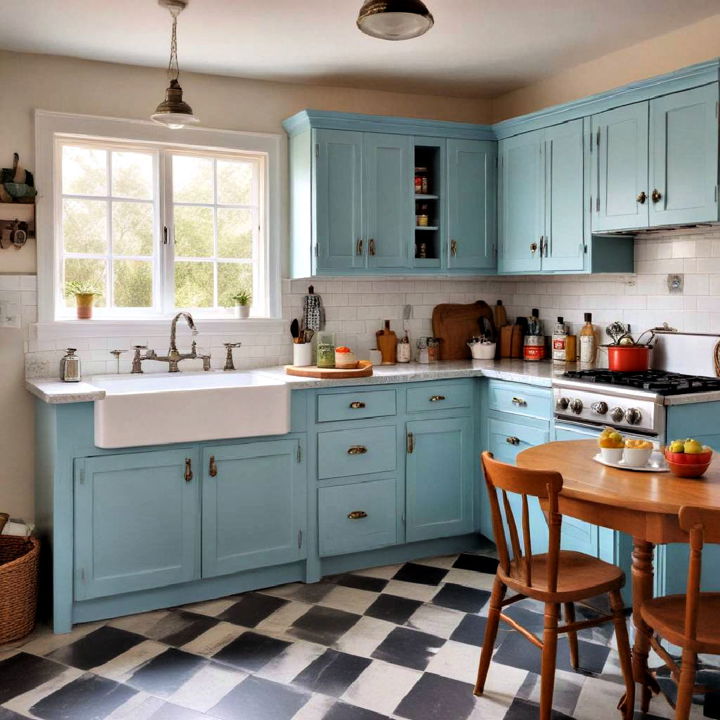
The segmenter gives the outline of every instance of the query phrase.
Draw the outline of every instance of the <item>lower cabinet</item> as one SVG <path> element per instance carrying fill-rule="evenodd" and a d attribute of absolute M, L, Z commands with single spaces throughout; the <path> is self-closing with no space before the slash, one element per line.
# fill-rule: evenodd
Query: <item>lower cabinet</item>
<path fill-rule="evenodd" d="M 470 533 L 473 528 L 473 448 L 472 423 L 469 417 L 461 418 L 421 420 L 407 422 L 406 498 L 406 541 L 410 542 Z"/>
<path fill-rule="evenodd" d="M 207 446 L 203 450 L 202 514 L 202 576 L 209 577 L 296 561 L 306 557 L 306 544 L 303 536 L 307 514 L 306 479 L 299 440 L 278 440 L 236 445 Z"/>
<path fill-rule="evenodd" d="M 153 588 L 200 578 L 199 546 L 200 506 L 198 451 L 193 447 L 76 459 L 74 485 L 74 593 L 76 599 L 81 600 Z"/>

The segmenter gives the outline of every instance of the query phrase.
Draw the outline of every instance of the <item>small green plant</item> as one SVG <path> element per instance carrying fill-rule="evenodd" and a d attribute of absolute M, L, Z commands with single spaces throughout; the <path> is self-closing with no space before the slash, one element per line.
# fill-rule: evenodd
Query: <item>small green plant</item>
<path fill-rule="evenodd" d="M 252 296 L 251 292 L 246 289 L 241 289 L 235 294 L 231 296 L 232 301 L 237 305 L 243 306 L 247 306 L 251 304 Z"/>
<path fill-rule="evenodd" d="M 65 285 L 65 295 L 69 297 L 71 296 L 86 295 L 101 296 L 102 292 L 98 291 L 95 286 L 90 283 L 83 281 L 67 281 Z"/>

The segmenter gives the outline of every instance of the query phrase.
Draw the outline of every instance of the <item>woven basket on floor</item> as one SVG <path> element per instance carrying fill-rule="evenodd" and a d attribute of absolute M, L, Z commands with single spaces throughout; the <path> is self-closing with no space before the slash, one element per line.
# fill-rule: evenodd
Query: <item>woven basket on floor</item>
<path fill-rule="evenodd" d="M 38 574 L 39 542 L 36 538 L 0 535 L 0 645 L 22 638 L 33 630 L 35 623 L 37 600 L 37 580 Z"/>

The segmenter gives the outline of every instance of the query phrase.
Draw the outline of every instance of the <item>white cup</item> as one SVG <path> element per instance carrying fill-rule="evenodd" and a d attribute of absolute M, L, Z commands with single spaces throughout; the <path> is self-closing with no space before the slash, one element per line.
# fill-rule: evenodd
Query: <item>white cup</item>
<path fill-rule="evenodd" d="M 382 362 L 382 356 L 381 352 L 377 349 L 369 349 L 369 358 L 370 362 L 374 365 L 380 365 Z"/>
<path fill-rule="evenodd" d="M 297 367 L 306 367 L 312 365 L 312 353 L 313 343 L 293 343 L 293 365 Z"/>
<path fill-rule="evenodd" d="M 623 448 L 622 447 L 618 448 L 600 448 L 600 454 L 602 458 L 605 462 L 615 463 L 615 464 L 619 463 L 623 456 Z"/>

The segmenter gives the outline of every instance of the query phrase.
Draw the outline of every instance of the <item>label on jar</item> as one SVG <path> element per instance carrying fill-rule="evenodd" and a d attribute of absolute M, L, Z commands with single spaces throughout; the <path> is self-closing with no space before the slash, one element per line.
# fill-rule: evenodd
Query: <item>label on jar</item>
<path fill-rule="evenodd" d="M 544 345 L 524 345 L 524 359 L 528 361 L 538 361 L 544 359 L 545 355 L 545 349 Z"/>
<path fill-rule="evenodd" d="M 581 335 L 579 339 L 580 341 L 580 363 L 590 363 L 594 361 L 596 349 L 594 336 L 588 335 Z"/>
<path fill-rule="evenodd" d="M 553 336 L 552 343 L 552 359 L 566 361 L 566 342 L 567 336 L 562 335 L 560 336 Z"/>

